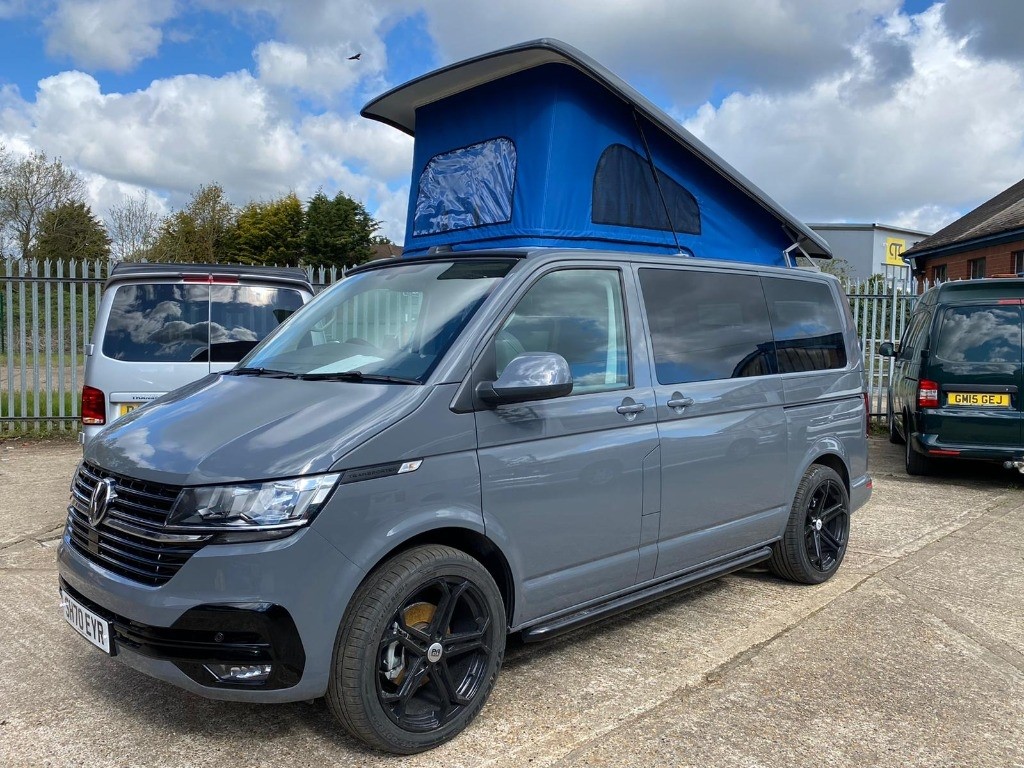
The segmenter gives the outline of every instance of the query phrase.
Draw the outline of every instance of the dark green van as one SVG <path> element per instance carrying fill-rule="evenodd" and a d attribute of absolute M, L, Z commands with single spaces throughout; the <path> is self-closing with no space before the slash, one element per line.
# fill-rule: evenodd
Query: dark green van
<path fill-rule="evenodd" d="M 1024 441 L 1022 437 L 1022 315 L 1024 299 L 1024 279 L 992 279 L 946 283 L 927 291 L 920 297 L 898 348 L 888 342 L 881 344 L 878 354 L 895 358 L 888 398 L 888 423 L 891 442 L 905 444 L 906 468 L 910 475 L 926 474 L 934 468 L 935 459 L 971 459 L 1003 462 L 1006 467 L 1024 468 Z"/>

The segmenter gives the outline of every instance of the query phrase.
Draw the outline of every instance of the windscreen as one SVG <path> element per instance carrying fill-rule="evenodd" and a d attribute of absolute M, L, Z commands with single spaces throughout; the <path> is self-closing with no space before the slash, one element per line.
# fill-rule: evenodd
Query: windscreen
<path fill-rule="evenodd" d="M 303 312 L 288 323 L 243 361 L 245 368 L 270 370 L 315 378 L 387 377 L 423 383 L 485 298 L 514 265 L 514 260 L 468 260 L 403 264 L 352 275 L 322 294 Z"/>
<path fill-rule="evenodd" d="M 104 356 L 114 359 L 134 362 L 238 362 L 279 324 L 303 304 L 300 291 L 282 287 L 162 283 L 158 284 L 125 284 L 117 286 L 104 334 L 102 351 Z"/>

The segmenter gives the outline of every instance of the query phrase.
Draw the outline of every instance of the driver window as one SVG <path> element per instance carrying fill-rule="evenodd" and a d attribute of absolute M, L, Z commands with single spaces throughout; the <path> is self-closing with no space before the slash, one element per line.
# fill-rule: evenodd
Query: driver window
<path fill-rule="evenodd" d="M 571 269 L 550 273 L 541 278 L 524 296 L 496 335 L 494 341 L 496 377 L 516 355 L 533 352 L 555 352 L 567 360 L 573 376 L 573 394 L 620 389 L 629 386 L 628 354 L 620 276 L 617 270 L 589 269 Z"/>

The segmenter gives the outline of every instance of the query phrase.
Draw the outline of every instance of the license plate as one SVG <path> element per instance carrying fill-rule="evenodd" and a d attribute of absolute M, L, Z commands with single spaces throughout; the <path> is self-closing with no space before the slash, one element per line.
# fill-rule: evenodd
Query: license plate
<path fill-rule="evenodd" d="M 119 404 L 119 411 L 118 415 L 122 416 L 130 412 L 139 407 L 139 403 L 133 403 L 127 404 Z"/>
<path fill-rule="evenodd" d="M 950 392 L 947 396 L 947 405 L 969 406 L 992 407 L 1010 407 L 1010 394 L 968 393 Z"/>
<path fill-rule="evenodd" d="M 113 654 L 111 642 L 111 627 L 110 623 L 85 607 L 61 589 L 61 602 L 64 618 L 76 631 L 96 647 L 108 654 Z"/>

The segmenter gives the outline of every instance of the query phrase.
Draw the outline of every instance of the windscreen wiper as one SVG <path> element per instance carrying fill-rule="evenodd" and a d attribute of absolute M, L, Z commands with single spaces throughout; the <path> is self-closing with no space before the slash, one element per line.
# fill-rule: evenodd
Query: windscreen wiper
<path fill-rule="evenodd" d="M 420 381 L 413 379 L 380 374 L 364 373 L 357 370 L 352 371 L 299 374 L 298 378 L 305 380 L 372 382 L 397 383 L 419 385 Z"/>
<path fill-rule="evenodd" d="M 279 378 L 299 378 L 299 375 L 293 372 L 259 367 L 242 367 L 221 372 L 222 375 L 241 375 L 264 376 Z"/>

